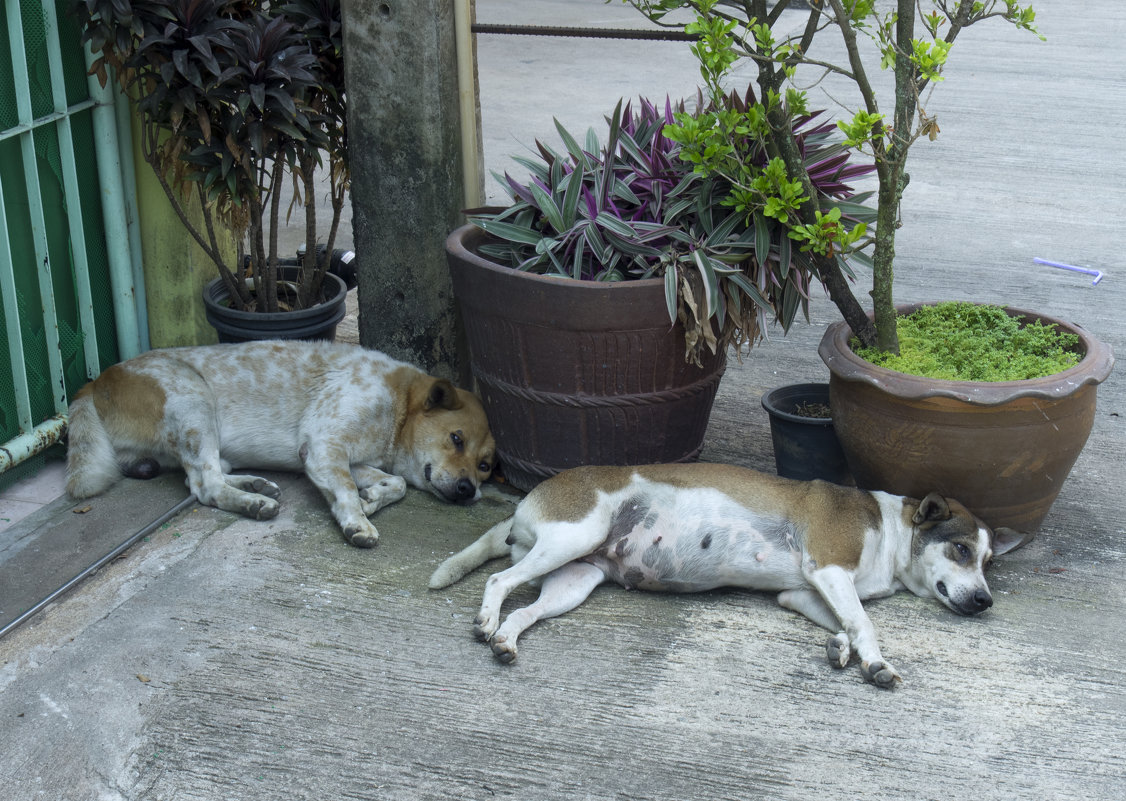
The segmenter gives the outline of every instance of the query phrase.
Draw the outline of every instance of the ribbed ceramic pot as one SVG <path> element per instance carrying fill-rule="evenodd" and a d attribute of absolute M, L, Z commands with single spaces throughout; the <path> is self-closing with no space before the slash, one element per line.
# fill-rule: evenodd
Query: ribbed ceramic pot
<path fill-rule="evenodd" d="M 966 382 L 929 379 L 897 372 L 865 362 L 850 349 L 851 330 L 843 321 L 828 327 L 818 351 L 830 372 L 830 396 L 834 426 L 857 486 L 915 497 L 936 491 L 959 500 L 990 525 L 1032 532 L 1038 530 L 1088 438 L 1094 421 L 1097 385 L 1108 377 L 1114 362 L 1112 350 L 1080 326 L 1034 312 L 1006 308 L 1007 314 L 1056 326 L 1079 337 L 1080 363 L 1068 370 L 1045 378 L 1006 382 Z M 896 308 L 901 316 L 920 308 L 918 304 Z"/>
<path fill-rule="evenodd" d="M 685 362 L 685 335 L 681 325 L 669 326 L 662 279 L 605 283 L 552 278 L 517 271 L 479 256 L 476 249 L 487 237 L 479 228 L 469 224 L 454 231 L 447 240 L 447 257 L 455 293 L 469 341 L 472 370 L 487 413 L 507 480 L 524 491 L 561 470 L 585 464 L 638 464 L 691 461 L 699 455 L 718 384 L 726 365 L 724 353 L 704 357 L 702 367 Z"/>

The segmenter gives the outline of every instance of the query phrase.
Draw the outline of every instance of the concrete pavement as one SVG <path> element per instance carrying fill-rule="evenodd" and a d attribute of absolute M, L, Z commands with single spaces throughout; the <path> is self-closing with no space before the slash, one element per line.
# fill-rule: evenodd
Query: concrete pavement
<path fill-rule="evenodd" d="M 283 513 L 260 523 L 199 506 L 177 517 L 0 643 L 0 791 L 4 799 L 176 799 L 795 799 L 859 796 L 893 799 L 1119 799 L 1126 791 L 1122 757 L 1126 700 L 1123 370 L 1103 384 L 1092 436 L 1036 541 L 997 563 L 989 574 L 996 606 L 969 620 L 907 594 L 868 604 L 885 652 L 906 681 L 890 694 L 864 684 L 855 668 L 835 672 L 824 661 L 825 633 L 763 596 L 733 591 L 678 597 L 602 587 L 580 609 L 528 631 L 516 664 L 500 666 L 470 632 L 487 571 L 437 593 L 425 589 L 432 568 L 511 510 L 511 497 L 495 489 L 474 508 L 453 508 L 417 491 L 373 518 L 383 538 L 370 552 L 346 545 L 319 494 L 301 477 L 283 476 Z M 1035 3 L 1045 44 L 995 23 L 969 30 L 955 46 L 946 80 L 927 105 L 943 130 L 937 142 L 917 144 L 899 239 L 898 296 L 903 302 L 952 298 L 1003 302 L 1073 319 L 1126 354 L 1126 292 L 1120 243 L 1126 199 L 1121 140 L 1125 23 L 1115 0 L 1090 0 L 1080 11 L 1064 0 Z M 620 95 L 686 93 L 696 77 L 684 45 L 480 37 L 479 52 L 487 166 L 499 170 L 565 112 L 570 127 L 597 126 Z M 709 430 L 704 459 L 771 469 L 769 431 L 758 397 L 776 384 L 827 379 L 815 345 L 837 311 L 817 296 L 809 323 L 762 344 L 727 368 Z M 593 0 L 478 0 L 481 21 L 633 25 L 632 11 Z M 118 529 L 122 540 L 168 507 L 169 486 L 126 481 L 93 504 Z M 1035 256 L 1100 268 L 1108 275 L 1096 288 L 1082 276 L 1032 264 Z M 62 501 L 20 525 L 56 527 L 77 515 Z M 147 517 L 134 506 L 151 495 L 156 506 Z"/>

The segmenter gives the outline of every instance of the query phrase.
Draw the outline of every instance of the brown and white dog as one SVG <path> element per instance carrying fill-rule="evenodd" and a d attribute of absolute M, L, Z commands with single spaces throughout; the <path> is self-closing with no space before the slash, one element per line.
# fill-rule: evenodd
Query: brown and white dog
<path fill-rule="evenodd" d="M 348 541 L 358 547 L 372 547 L 380 535 L 367 516 L 405 496 L 407 483 L 453 503 L 469 504 L 480 497 L 479 485 L 493 470 L 495 446 L 482 406 L 474 395 L 378 352 L 356 346 L 324 342 L 274 341 L 154 350 L 109 368 L 79 391 L 69 410 L 67 491 L 78 499 L 101 493 L 124 475 L 150 478 L 160 467 L 183 467 L 190 490 L 201 503 L 258 519 L 274 518 L 278 511 L 279 486 L 252 475 L 232 475 L 231 470 L 243 468 L 304 472 L 325 496 Z"/>
<path fill-rule="evenodd" d="M 993 532 L 959 503 L 934 494 L 918 500 L 824 483 L 793 481 L 737 467 L 709 463 L 636 467 L 585 467 L 568 470 L 540 484 L 520 502 L 514 514 L 439 566 L 429 581 L 433 590 L 449 585 L 488 560 L 511 553 L 513 566 L 488 578 L 475 630 L 503 662 L 516 658 L 518 636 L 535 622 L 577 608 L 599 584 L 610 579 L 628 588 L 689 593 L 729 586 L 776 592 L 778 602 L 837 634 L 828 640 L 827 653 L 832 665 L 843 668 L 855 652 L 864 677 L 880 687 L 892 687 L 901 677 L 881 656 L 874 627 L 860 603 L 864 599 L 886 596 L 905 588 L 923 598 L 935 598 L 959 614 L 974 615 L 993 605 L 983 570 L 992 557 L 1026 543 L 1031 537 L 1006 529 Z M 500 619 L 501 604 L 516 586 L 542 579 L 539 600 Z"/>

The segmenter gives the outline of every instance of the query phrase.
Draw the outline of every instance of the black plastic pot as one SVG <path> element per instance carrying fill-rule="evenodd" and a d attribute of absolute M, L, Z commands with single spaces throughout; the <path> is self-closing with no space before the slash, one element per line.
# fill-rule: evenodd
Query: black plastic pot
<path fill-rule="evenodd" d="M 839 484 L 853 484 L 845 456 L 836 435 L 831 418 L 806 416 L 797 412 L 805 404 L 818 404 L 829 405 L 829 384 L 808 383 L 780 387 L 763 394 L 761 402 L 769 417 L 777 472 L 780 476 L 802 480 L 821 479 Z"/>
<path fill-rule="evenodd" d="M 218 332 L 220 342 L 238 342 L 276 339 L 331 340 L 335 338 L 337 324 L 345 316 L 347 291 L 346 282 L 336 275 L 327 273 L 323 282 L 321 302 L 307 309 L 273 313 L 248 312 L 229 308 L 229 294 L 221 279 L 214 279 L 205 286 L 203 296 L 207 320 Z M 285 280 L 295 280 L 298 267 L 281 266 L 278 277 Z"/>

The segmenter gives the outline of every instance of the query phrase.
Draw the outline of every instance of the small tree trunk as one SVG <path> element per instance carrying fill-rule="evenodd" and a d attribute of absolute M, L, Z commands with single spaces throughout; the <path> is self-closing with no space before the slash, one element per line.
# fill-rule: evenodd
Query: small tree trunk
<path fill-rule="evenodd" d="M 873 258 L 873 287 L 870 293 L 873 301 L 875 332 L 874 342 L 870 343 L 882 351 L 895 353 L 899 352 L 895 310 L 892 289 L 893 284 L 895 251 L 894 242 L 899 192 L 896 186 L 886 187 L 880 184 L 877 214 L 877 225 Z"/>

